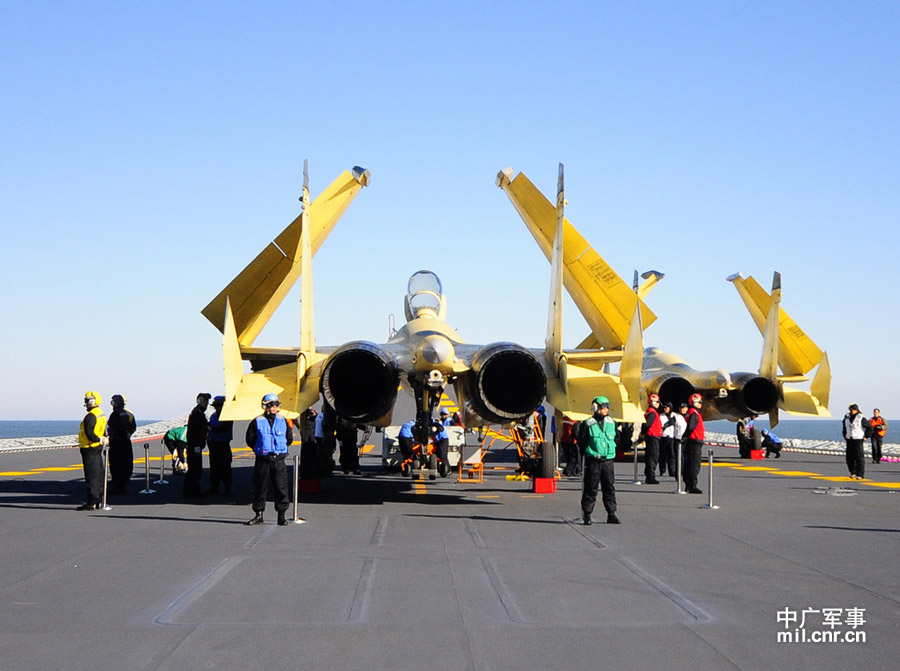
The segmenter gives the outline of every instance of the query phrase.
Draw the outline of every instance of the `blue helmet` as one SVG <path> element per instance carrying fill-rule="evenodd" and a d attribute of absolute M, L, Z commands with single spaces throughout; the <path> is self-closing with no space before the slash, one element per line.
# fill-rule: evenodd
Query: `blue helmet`
<path fill-rule="evenodd" d="M 267 409 L 269 407 L 273 405 L 280 406 L 280 402 L 279 398 L 276 394 L 272 393 L 268 393 L 262 398 L 261 405 L 263 409 Z"/>

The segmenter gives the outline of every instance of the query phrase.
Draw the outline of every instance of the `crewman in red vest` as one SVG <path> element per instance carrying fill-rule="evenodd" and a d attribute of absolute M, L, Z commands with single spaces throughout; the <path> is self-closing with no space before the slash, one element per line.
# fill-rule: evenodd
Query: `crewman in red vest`
<path fill-rule="evenodd" d="M 641 436 L 645 444 L 645 466 L 644 471 L 646 484 L 659 484 L 656 475 L 659 458 L 660 439 L 663 434 L 662 425 L 659 414 L 660 401 L 658 394 L 649 394 L 649 406 L 645 414 L 645 420 L 641 428 Z"/>
<path fill-rule="evenodd" d="M 694 393 L 689 400 L 690 406 L 685 416 L 687 424 L 683 438 L 684 450 L 684 481 L 687 493 L 701 494 L 702 490 L 698 489 L 698 484 L 701 462 L 701 452 L 705 436 L 703 419 L 700 411 L 702 407 L 702 396 L 698 393 Z"/>

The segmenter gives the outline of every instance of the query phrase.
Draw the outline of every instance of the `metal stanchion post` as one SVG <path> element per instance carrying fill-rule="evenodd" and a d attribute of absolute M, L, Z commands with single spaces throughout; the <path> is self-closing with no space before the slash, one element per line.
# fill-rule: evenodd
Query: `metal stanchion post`
<path fill-rule="evenodd" d="M 720 507 L 713 504 L 713 473 L 714 457 L 712 448 L 708 452 L 708 466 L 709 470 L 708 479 L 708 502 L 704 507 L 711 509 L 717 509 Z"/>
<path fill-rule="evenodd" d="M 166 449 L 165 446 L 164 441 L 161 441 L 160 446 L 160 462 L 159 479 L 153 482 L 158 485 L 162 484 L 168 484 L 168 482 L 165 478 Z"/>
<path fill-rule="evenodd" d="M 634 466 L 633 475 L 633 479 L 632 484 L 636 485 L 640 485 L 642 484 L 638 476 L 638 448 L 637 444 L 633 442 L 633 462 Z"/>
<path fill-rule="evenodd" d="M 102 448 L 105 466 L 104 471 L 103 503 L 102 510 L 108 511 L 113 509 L 108 505 L 107 500 L 109 471 L 108 450 L 108 446 Z"/>
<path fill-rule="evenodd" d="M 150 488 L 150 478 L 149 455 L 149 443 L 144 443 L 143 447 L 145 454 L 145 488 L 138 493 L 143 494 L 152 494 L 156 491 Z"/>
<path fill-rule="evenodd" d="M 299 464 L 300 456 L 295 454 L 293 458 L 294 472 L 294 511 L 293 522 L 296 524 L 301 524 L 306 521 L 299 517 Z"/>
<path fill-rule="evenodd" d="M 683 448 L 682 441 L 678 441 L 676 468 L 676 494 L 686 494 L 683 488 L 682 475 L 682 470 Z"/>

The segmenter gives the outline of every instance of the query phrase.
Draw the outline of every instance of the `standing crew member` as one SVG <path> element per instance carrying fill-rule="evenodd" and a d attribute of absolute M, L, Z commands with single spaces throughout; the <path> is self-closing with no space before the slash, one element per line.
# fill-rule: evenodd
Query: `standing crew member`
<path fill-rule="evenodd" d="M 356 423 L 343 418 L 339 418 L 337 428 L 340 447 L 339 459 L 342 470 L 344 474 L 352 473 L 356 475 L 361 475 L 359 460 L 358 443 L 358 428 Z"/>
<path fill-rule="evenodd" d="M 202 452 L 206 444 L 208 433 L 208 422 L 205 414 L 212 394 L 202 393 L 197 396 L 197 404 L 189 415 L 187 427 L 187 465 L 188 469 L 183 482 L 183 497 L 188 498 L 204 498 L 205 496 L 200 483 L 203 469 Z"/>
<path fill-rule="evenodd" d="M 253 474 L 254 499 L 252 505 L 254 516 L 246 525 L 255 525 L 264 523 L 263 515 L 266 505 L 269 482 L 273 486 L 275 497 L 274 507 L 277 513 L 278 526 L 286 526 L 285 512 L 289 506 L 288 481 L 285 460 L 289 446 L 293 441 L 292 424 L 279 413 L 280 401 L 277 395 L 270 393 L 263 397 L 261 403 L 263 414 L 255 418 L 248 426 L 246 434 L 247 445 L 252 448 L 256 456 Z"/>
<path fill-rule="evenodd" d="M 667 471 L 670 476 L 676 477 L 676 455 L 674 449 L 675 432 L 676 422 L 676 413 L 672 413 L 672 403 L 667 401 L 662 404 L 663 412 L 660 418 L 662 425 L 662 436 L 660 439 L 660 446 L 659 469 L 661 475 L 665 475 Z"/>
<path fill-rule="evenodd" d="M 646 484 L 660 484 L 656 477 L 656 471 L 659 458 L 659 445 L 663 432 L 659 412 L 659 396 L 655 394 L 649 394 L 649 406 L 645 414 L 645 420 L 641 428 L 641 435 L 645 443 L 645 466 L 644 471 Z"/>
<path fill-rule="evenodd" d="M 136 423 L 133 414 L 125 408 L 126 401 L 122 395 L 116 394 L 111 397 L 112 412 L 107 423 L 107 432 L 109 439 L 109 468 L 111 477 L 110 494 L 125 494 L 129 482 L 133 473 L 134 457 L 131 437 L 136 430 Z"/>
<path fill-rule="evenodd" d="M 566 464 L 562 475 L 569 476 L 580 476 L 582 472 L 581 455 L 581 448 L 575 444 L 575 437 L 573 433 L 576 421 L 569 417 L 563 414 L 562 425 L 562 429 L 560 433 L 560 444 L 562 448 Z"/>
<path fill-rule="evenodd" d="M 581 503 L 583 521 L 586 526 L 592 524 L 591 514 L 594 508 L 599 488 L 602 492 L 602 501 L 607 514 L 607 523 L 619 525 L 620 521 L 616 515 L 617 506 L 614 482 L 614 460 L 616 455 L 615 434 L 615 422 L 609 416 L 609 399 L 603 395 L 594 398 L 592 404 L 593 416 L 580 424 L 576 430 L 577 442 L 584 447 L 584 476 Z"/>
<path fill-rule="evenodd" d="M 889 424 L 881 417 L 879 408 L 873 409 L 873 417 L 870 419 L 871 431 L 872 453 L 873 463 L 880 463 L 882 456 L 882 447 L 885 434 Z"/>
<path fill-rule="evenodd" d="M 864 455 L 864 442 L 871 432 L 871 426 L 867 419 L 860 414 L 858 404 L 850 404 L 848 414 L 844 417 L 842 429 L 843 436 L 846 441 L 846 460 L 851 479 L 864 479 L 865 464 Z"/>
<path fill-rule="evenodd" d="M 87 391 L 84 397 L 84 405 L 87 412 L 79 427 L 78 442 L 83 462 L 86 492 L 86 502 L 75 509 L 78 510 L 92 510 L 100 508 L 104 473 L 104 467 L 102 455 L 102 447 L 107 443 L 104 436 L 106 425 L 106 419 L 100 408 L 101 398 L 97 392 Z"/>
<path fill-rule="evenodd" d="M 702 490 L 697 487 L 698 483 L 701 464 L 701 455 L 703 443 L 705 437 L 704 424 L 700 410 L 702 406 L 702 396 L 697 393 L 690 396 L 690 406 L 685 416 L 686 422 L 686 427 L 683 439 L 684 449 L 684 481 L 687 493 L 701 494 Z"/>
<path fill-rule="evenodd" d="M 209 432 L 207 443 L 209 450 L 209 474 L 210 484 L 209 493 L 217 494 L 221 483 L 225 494 L 231 494 L 232 474 L 231 466 L 233 459 L 230 443 L 233 438 L 233 422 L 219 420 L 225 400 L 225 396 L 216 396 L 212 402 L 214 411 L 209 420 Z"/>

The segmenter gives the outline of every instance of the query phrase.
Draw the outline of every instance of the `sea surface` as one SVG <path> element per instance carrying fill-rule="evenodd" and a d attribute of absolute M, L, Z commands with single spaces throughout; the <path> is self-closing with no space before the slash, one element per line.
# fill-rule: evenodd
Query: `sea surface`
<path fill-rule="evenodd" d="M 81 420 L 0 420 L 0 439 L 15 438 L 48 437 L 74 435 L 78 433 Z M 138 426 L 150 424 L 159 420 L 136 421 Z"/>
<path fill-rule="evenodd" d="M 77 434 L 80 420 L 0 420 L 0 439 L 13 438 L 48 437 Z M 842 441 L 841 426 L 842 418 L 800 420 L 794 419 L 781 420 L 774 432 L 783 439 L 798 439 L 836 441 Z M 706 431 L 734 434 L 736 424 L 728 421 L 721 420 L 706 423 Z M 889 428 L 886 442 L 900 442 L 892 437 L 893 430 L 900 430 L 900 421 L 888 420 Z M 757 424 L 759 429 L 769 428 L 768 420 L 758 419 Z M 159 420 L 137 421 L 139 427 Z"/>

